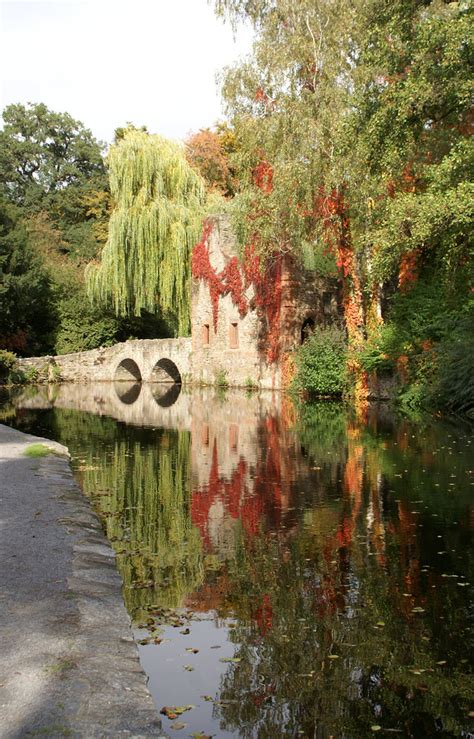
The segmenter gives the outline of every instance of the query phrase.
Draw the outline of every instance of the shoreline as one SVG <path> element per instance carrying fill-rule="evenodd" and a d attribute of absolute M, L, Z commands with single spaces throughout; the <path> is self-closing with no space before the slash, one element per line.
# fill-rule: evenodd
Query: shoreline
<path fill-rule="evenodd" d="M 0 721 L 3 739 L 43 735 L 51 737 L 163 737 L 159 715 L 147 686 L 147 678 L 139 662 L 138 652 L 121 592 L 122 581 L 115 564 L 115 555 L 88 500 L 73 477 L 67 448 L 55 442 L 20 432 L 0 424 L 0 482 L 1 514 L 0 637 L 3 645 L 0 660 Z M 42 444 L 53 451 L 45 456 L 25 456 L 25 450 L 33 444 Z"/>

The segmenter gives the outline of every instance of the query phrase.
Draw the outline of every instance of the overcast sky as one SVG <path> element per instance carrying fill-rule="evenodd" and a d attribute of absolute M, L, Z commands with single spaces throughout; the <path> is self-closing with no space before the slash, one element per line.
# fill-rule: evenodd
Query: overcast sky
<path fill-rule="evenodd" d="M 251 32 L 242 28 L 235 39 L 229 26 L 215 17 L 212 4 L 202 0 L 0 0 L 0 51 L 1 111 L 9 103 L 43 102 L 52 110 L 69 113 L 84 123 L 101 140 L 111 142 L 115 128 L 130 121 L 138 125 L 146 125 L 150 131 L 174 138 L 184 138 L 187 133 L 212 124 L 224 117 L 215 78 L 218 71 L 250 51 Z"/>

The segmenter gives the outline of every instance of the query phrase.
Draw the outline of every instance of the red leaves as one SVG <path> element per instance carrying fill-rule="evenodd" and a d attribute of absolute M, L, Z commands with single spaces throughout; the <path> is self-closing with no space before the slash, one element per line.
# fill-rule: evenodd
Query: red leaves
<path fill-rule="evenodd" d="M 232 257 L 221 272 L 217 273 L 210 263 L 208 241 L 213 227 L 208 221 L 204 226 L 202 238 L 195 246 L 192 255 L 192 274 L 194 278 L 203 280 L 208 284 L 213 312 L 214 331 L 217 332 L 219 298 L 230 294 L 233 304 L 238 307 L 240 316 L 244 317 L 250 308 L 244 291 L 252 284 L 254 288 L 257 313 L 266 321 L 267 346 L 266 357 L 271 364 L 277 360 L 279 353 L 281 298 L 281 262 L 279 258 L 263 272 L 260 266 L 260 260 L 252 244 L 245 247 L 243 266 L 239 265 L 237 257 Z"/>
<path fill-rule="evenodd" d="M 264 159 L 262 159 L 253 171 L 253 177 L 255 185 L 265 194 L 270 194 L 273 190 L 273 169 L 269 162 Z"/>

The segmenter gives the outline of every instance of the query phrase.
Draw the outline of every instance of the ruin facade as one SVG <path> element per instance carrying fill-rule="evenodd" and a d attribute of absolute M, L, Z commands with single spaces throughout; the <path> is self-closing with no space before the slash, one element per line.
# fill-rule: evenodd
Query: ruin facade
<path fill-rule="evenodd" d="M 303 268 L 286 256 L 281 259 L 278 278 L 279 306 L 275 330 L 278 340 L 278 351 L 276 356 L 269 358 L 268 347 L 270 328 L 265 313 L 256 306 L 255 286 L 246 284 L 243 276 L 245 302 L 249 307 L 243 316 L 231 292 L 219 296 L 216 321 L 211 296 L 211 286 L 206 279 L 193 277 L 191 289 L 192 382 L 208 385 L 226 381 L 233 386 L 258 386 L 264 388 L 282 388 L 285 384 L 285 358 L 300 345 L 315 327 L 341 323 L 340 297 L 338 280 Z M 217 275 L 222 275 L 230 261 L 238 255 L 236 240 L 228 218 L 224 216 L 212 217 L 207 243 L 210 264 Z"/>

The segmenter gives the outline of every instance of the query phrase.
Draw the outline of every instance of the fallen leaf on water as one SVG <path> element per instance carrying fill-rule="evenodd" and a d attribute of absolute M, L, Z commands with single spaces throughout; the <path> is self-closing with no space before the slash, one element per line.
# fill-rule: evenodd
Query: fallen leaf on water
<path fill-rule="evenodd" d="M 213 649 L 217 649 L 221 648 L 221 645 L 213 645 L 209 648 Z"/>
<path fill-rule="evenodd" d="M 187 724 L 182 722 L 177 722 L 175 723 L 170 725 L 170 728 L 174 730 L 181 730 L 185 728 L 186 728 Z"/>
<path fill-rule="evenodd" d="M 220 658 L 220 660 L 218 661 L 225 663 L 237 663 L 241 661 L 241 659 L 239 658 Z"/>
<path fill-rule="evenodd" d="M 202 733 L 193 733 L 189 735 L 194 739 L 212 739 L 212 736 L 214 735 L 209 735 Z"/>
<path fill-rule="evenodd" d="M 186 652 L 190 652 L 191 653 L 196 654 L 200 651 L 198 650 L 200 649 L 194 648 L 189 647 L 185 649 Z"/>
<path fill-rule="evenodd" d="M 208 695 L 202 695 L 201 698 L 206 701 L 211 702 L 215 701 L 214 700 L 214 698 L 212 696 Z"/>
<path fill-rule="evenodd" d="M 192 704 L 185 706 L 164 706 L 159 713 L 166 716 L 170 719 L 174 719 L 185 712 L 196 707 Z"/>
<path fill-rule="evenodd" d="M 188 628 L 186 628 L 180 631 L 180 633 L 184 635 L 186 635 L 190 634 L 190 629 Z"/>
<path fill-rule="evenodd" d="M 382 727 L 379 725 L 372 725 L 371 728 L 372 731 L 375 732 L 380 731 Z"/>
<path fill-rule="evenodd" d="M 183 666 L 186 671 L 194 671 L 194 667 L 193 667 L 190 665 L 185 665 Z"/>
<path fill-rule="evenodd" d="M 331 655 L 329 655 L 328 658 L 333 660 L 335 659 L 339 659 L 339 655 L 333 654 Z"/>
<path fill-rule="evenodd" d="M 385 626 L 385 622 L 381 621 L 378 621 L 376 625 L 380 627 L 384 627 Z"/>

